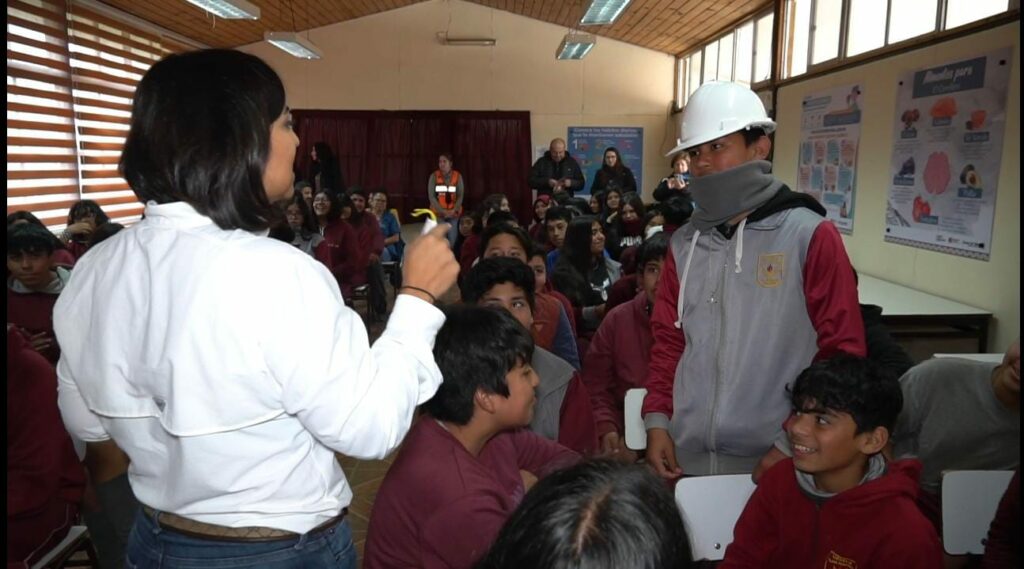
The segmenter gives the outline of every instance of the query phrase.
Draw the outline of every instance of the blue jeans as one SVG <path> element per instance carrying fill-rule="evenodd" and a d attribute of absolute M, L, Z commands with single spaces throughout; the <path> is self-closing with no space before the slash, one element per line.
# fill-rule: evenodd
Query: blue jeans
<path fill-rule="evenodd" d="M 286 569 L 323 568 L 356 569 L 356 551 L 352 541 L 351 529 L 346 519 L 329 529 L 284 540 L 264 542 L 233 542 L 196 538 L 160 527 L 153 519 L 140 510 L 133 526 L 127 547 L 125 567 L 129 569 L 199 569 L 234 568 Z"/>

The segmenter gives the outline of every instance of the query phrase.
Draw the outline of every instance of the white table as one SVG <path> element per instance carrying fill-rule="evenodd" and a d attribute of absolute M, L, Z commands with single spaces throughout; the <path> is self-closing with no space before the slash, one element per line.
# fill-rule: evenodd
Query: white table
<path fill-rule="evenodd" d="M 955 358 L 966 359 L 986 363 L 1001 364 L 1004 358 L 1005 354 L 1001 353 L 978 353 L 974 354 L 960 353 L 946 353 L 940 354 L 938 353 L 933 356 L 936 358 Z"/>
<path fill-rule="evenodd" d="M 860 273 L 858 284 L 860 303 L 880 306 L 882 310 L 882 319 L 896 337 L 933 338 L 977 338 L 979 353 L 988 352 L 988 331 L 992 315 L 990 311 L 964 304 Z"/>

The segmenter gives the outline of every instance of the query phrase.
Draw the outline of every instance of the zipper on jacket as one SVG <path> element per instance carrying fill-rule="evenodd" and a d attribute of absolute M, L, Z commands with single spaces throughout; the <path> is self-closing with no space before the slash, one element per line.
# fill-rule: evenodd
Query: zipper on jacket
<path fill-rule="evenodd" d="M 724 362 L 723 361 L 725 353 L 724 344 L 726 338 L 725 289 L 728 263 L 724 260 L 728 258 L 729 242 L 726 242 L 724 249 L 721 265 L 719 284 L 711 299 L 719 305 L 719 335 L 716 358 L 716 370 L 713 388 L 711 410 L 707 430 L 707 437 L 710 454 L 709 474 L 713 475 L 718 473 L 716 425 L 719 395 L 720 389 L 723 379 Z M 712 236 L 713 241 L 716 236 Z"/>

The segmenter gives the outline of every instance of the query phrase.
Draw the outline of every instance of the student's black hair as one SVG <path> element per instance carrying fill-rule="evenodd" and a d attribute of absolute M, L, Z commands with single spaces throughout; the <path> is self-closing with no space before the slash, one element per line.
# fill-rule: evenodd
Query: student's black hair
<path fill-rule="evenodd" d="M 645 217 L 647 209 L 641 197 L 635 192 L 630 192 L 621 196 L 620 201 L 620 212 L 622 211 L 622 207 L 628 204 L 634 209 L 640 219 Z"/>
<path fill-rule="evenodd" d="M 30 223 L 25 223 L 7 226 L 7 255 L 16 255 L 24 253 L 52 255 L 56 249 L 53 239 L 54 235 L 46 228 Z"/>
<path fill-rule="evenodd" d="M 636 262 L 637 272 L 642 271 L 645 266 L 648 262 L 664 260 L 669 248 L 669 237 L 663 232 L 659 232 L 647 239 L 639 246 L 636 256 Z"/>
<path fill-rule="evenodd" d="M 535 307 L 535 277 L 531 268 L 525 263 L 517 259 L 509 257 L 492 257 L 483 259 L 470 269 L 463 281 L 461 291 L 463 300 L 468 303 L 477 304 L 495 285 L 509 283 L 523 290 L 532 312 Z"/>
<path fill-rule="evenodd" d="M 328 189 L 323 189 L 314 192 L 313 201 L 315 202 L 317 196 L 321 194 L 326 196 L 330 203 L 330 208 L 326 215 L 327 221 L 332 222 L 338 220 L 341 216 L 343 204 L 343 198 L 347 200 L 347 196 L 338 196 Z M 315 212 L 311 211 L 314 223 L 318 225 L 319 221 Z"/>
<path fill-rule="evenodd" d="M 42 221 L 29 211 L 19 210 L 7 215 L 7 224 L 8 228 L 20 221 L 46 229 L 51 236 L 53 241 L 55 251 L 67 248 L 57 236 L 50 232 Z"/>
<path fill-rule="evenodd" d="M 655 217 L 660 216 L 665 217 L 659 204 L 655 204 L 647 209 L 646 213 L 643 218 L 643 223 L 646 228 L 652 221 Z"/>
<path fill-rule="evenodd" d="M 478 389 L 502 396 L 510 395 L 505 376 L 518 365 L 527 364 L 532 360 L 534 345 L 531 335 L 510 313 L 503 309 L 466 305 L 454 305 L 445 308 L 445 321 L 435 338 L 433 354 L 443 380 L 435 395 L 423 405 L 424 411 L 435 419 L 461 425 L 467 425 L 473 416 L 475 394 Z"/>
<path fill-rule="evenodd" d="M 554 206 L 549 208 L 545 215 L 545 224 L 552 222 L 550 221 L 560 220 L 564 221 L 568 224 L 573 219 L 574 215 L 573 211 L 566 207 L 560 206 Z"/>
<path fill-rule="evenodd" d="M 532 568 L 558 569 L 686 569 L 694 566 L 688 536 L 673 495 L 666 485 L 646 466 L 606 460 L 591 460 L 553 473 L 542 479 L 530 490 L 502 528 L 490 550 L 477 565 L 475 569 L 509 569 Z"/>
<path fill-rule="evenodd" d="M 624 201 L 624 195 L 621 189 L 617 187 L 612 187 L 610 183 L 605 192 L 603 192 L 600 202 L 602 211 L 602 215 L 606 218 L 614 211 L 621 211 L 621 207 Z M 619 198 L 619 205 L 617 210 L 611 210 L 608 205 L 609 196 L 613 193 L 618 194 Z"/>
<path fill-rule="evenodd" d="M 593 223 L 600 221 L 594 216 L 579 216 L 570 221 L 559 257 L 551 272 L 550 279 L 555 288 L 567 297 L 574 306 L 588 306 L 594 304 L 594 293 L 588 281 L 588 275 L 594 262 L 594 255 L 591 251 L 592 233 Z"/>
<path fill-rule="evenodd" d="M 564 188 L 553 191 L 551 195 L 553 203 L 552 206 L 561 206 L 565 204 L 565 201 L 572 197 L 568 191 L 567 192 Z"/>
<path fill-rule="evenodd" d="M 693 212 L 693 203 L 691 197 L 677 193 L 659 204 L 661 211 L 665 219 L 666 225 L 677 227 L 684 225 L 689 219 Z"/>
<path fill-rule="evenodd" d="M 481 203 L 478 210 L 484 218 L 492 212 L 499 211 L 502 201 L 507 200 L 507 198 L 504 194 L 498 193 L 487 195 Z"/>
<path fill-rule="evenodd" d="M 97 203 L 92 200 L 79 200 L 70 207 L 67 219 L 67 226 L 75 223 L 84 217 L 91 214 L 94 218 L 96 226 L 109 222 L 109 218 Z"/>
<path fill-rule="evenodd" d="M 124 225 L 114 222 L 108 222 L 96 227 L 90 238 L 89 247 L 90 248 L 109 238 L 124 229 Z"/>
<path fill-rule="evenodd" d="M 487 219 L 486 224 L 488 228 L 494 225 L 502 224 L 503 225 L 510 225 L 512 224 L 519 225 L 518 219 L 510 212 L 499 210 L 491 212 Z"/>
<path fill-rule="evenodd" d="M 842 354 L 831 358 L 816 362 L 799 374 L 791 389 L 791 400 L 795 410 L 828 410 L 850 414 L 857 426 L 856 434 L 864 433 L 883 426 L 891 433 L 904 403 L 898 379 L 895 375 L 867 359 Z"/>
<path fill-rule="evenodd" d="M 499 235 L 506 234 L 513 236 L 519 241 L 524 253 L 529 251 L 533 243 L 527 232 L 518 226 L 503 222 L 494 223 L 492 215 L 492 221 L 481 235 L 480 250 L 481 256 L 485 252 L 491 239 Z"/>
<path fill-rule="evenodd" d="M 563 207 L 571 211 L 574 217 L 584 215 L 593 215 L 588 201 L 579 197 L 571 197 L 565 201 Z"/>
<path fill-rule="evenodd" d="M 763 128 L 759 127 L 741 130 L 746 146 L 750 146 L 756 142 L 762 137 L 768 136 Z"/>
<path fill-rule="evenodd" d="M 131 123 L 120 161 L 120 171 L 140 200 L 161 203 L 184 201 L 225 229 L 266 230 L 281 211 L 269 201 L 262 181 L 270 150 L 271 126 L 285 112 L 285 91 L 279 76 L 258 57 L 237 50 L 210 49 L 169 55 L 149 68 L 135 89 Z"/>

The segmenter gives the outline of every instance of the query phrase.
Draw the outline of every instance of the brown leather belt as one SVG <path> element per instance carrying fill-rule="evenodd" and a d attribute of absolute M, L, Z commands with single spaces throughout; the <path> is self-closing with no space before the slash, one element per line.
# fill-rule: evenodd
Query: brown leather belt
<path fill-rule="evenodd" d="M 300 534 L 284 530 L 265 527 L 230 527 L 204 523 L 188 518 L 165 512 L 159 512 L 143 504 L 142 510 L 148 517 L 156 519 L 156 523 L 162 528 L 193 537 L 217 541 L 235 541 L 256 542 L 277 541 L 297 538 Z M 348 509 L 344 508 L 339 515 L 315 527 L 307 533 L 311 535 L 330 528 L 340 523 L 347 515 Z"/>

